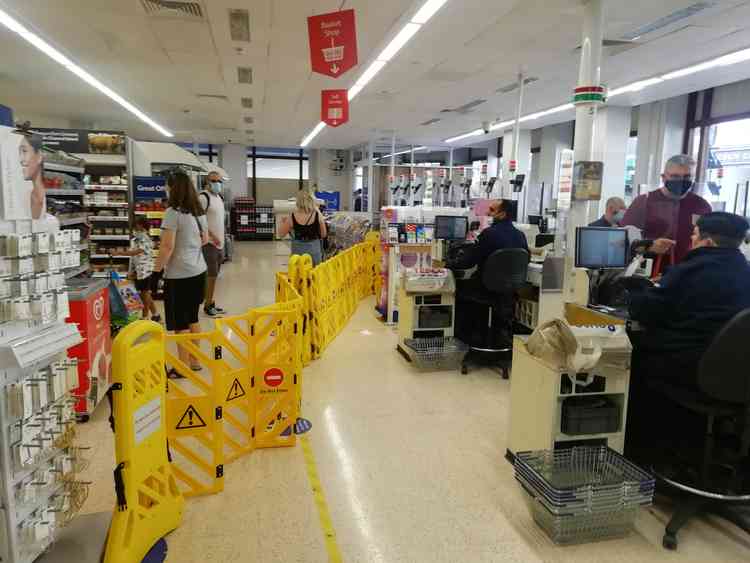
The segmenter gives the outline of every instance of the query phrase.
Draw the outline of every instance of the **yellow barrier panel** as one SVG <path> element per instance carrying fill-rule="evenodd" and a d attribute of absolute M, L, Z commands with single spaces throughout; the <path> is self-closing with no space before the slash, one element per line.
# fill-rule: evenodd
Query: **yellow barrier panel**
<path fill-rule="evenodd" d="M 202 369 L 195 372 L 167 347 L 165 362 L 183 377 L 169 381 L 167 407 L 168 435 L 174 473 L 185 497 L 216 493 L 223 490 L 224 438 L 223 420 L 224 386 L 224 374 L 220 371 L 216 354 L 217 340 L 215 332 L 210 333 L 169 335 L 166 340 L 187 350 Z"/>
<path fill-rule="evenodd" d="M 107 541 L 104 563 L 130 563 L 141 561 L 156 542 L 180 524 L 184 505 L 184 500 L 178 489 L 168 458 L 167 446 L 164 356 L 164 332 L 160 325 L 149 321 L 143 321 L 124 328 L 113 342 L 113 408 L 115 419 L 116 480 L 118 491 L 118 506 L 114 513 Z"/>
<path fill-rule="evenodd" d="M 220 370 L 223 374 L 224 417 L 224 441 L 225 461 L 229 462 L 255 449 L 255 428 L 256 394 L 251 384 L 252 346 L 252 339 L 250 335 L 250 313 L 244 315 L 216 320 L 218 351 Z"/>

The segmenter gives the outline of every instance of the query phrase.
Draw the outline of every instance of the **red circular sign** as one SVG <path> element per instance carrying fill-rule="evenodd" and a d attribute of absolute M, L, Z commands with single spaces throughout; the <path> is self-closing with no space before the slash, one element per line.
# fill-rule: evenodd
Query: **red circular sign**
<path fill-rule="evenodd" d="M 282 383 L 284 379 L 284 375 L 282 370 L 278 368 L 270 368 L 265 372 L 264 377 L 264 381 L 267 386 L 272 387 L 277 387 Z"/>

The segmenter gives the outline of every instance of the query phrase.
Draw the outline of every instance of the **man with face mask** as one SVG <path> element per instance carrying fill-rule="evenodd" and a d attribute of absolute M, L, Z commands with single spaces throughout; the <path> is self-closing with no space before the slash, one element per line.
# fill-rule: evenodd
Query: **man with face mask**
<path fill-rule="evenodd" d="M 201 192 L 199 200 L 206 212 L 209 242 L 202 248 L 207 267 L 207 279 L 204 306 L 204 313 L 211 317 L 218 317 L 226 312 L 215 304 L 214 295 L 216 282 L 223 260 L 223 251 L 225 240 L 225 210 L 222 192 L 223 186 L 220 174 L 212 171 L 207 177 L 205 190 Z"/>
<path fill-rule="evenodd" d="M 599 219 L 590 224 L 591 227 L 603 227 L 608 228 L 619 227 L 625 215 L 626 205 L 623 199 L 619 197 L 611 197 L 606 202 L 604 215 Z"/>
<path fill-rule="evenodd" d="M 689 155 L 675 155 L 667 161 L 662 176 L 663 186 L 653 192 L 638 196 L 627 211 L 622 221 L 622 226 L 633 226 L 641 230 L 648 252 L 663 256 L 662 264 L 675 264 L 680 262 L 690 250 L 691 243 L 690 239 L 696 219 L 712 211 L 710 204 L 704 199 L 693 192 L 695 161 Z"/>

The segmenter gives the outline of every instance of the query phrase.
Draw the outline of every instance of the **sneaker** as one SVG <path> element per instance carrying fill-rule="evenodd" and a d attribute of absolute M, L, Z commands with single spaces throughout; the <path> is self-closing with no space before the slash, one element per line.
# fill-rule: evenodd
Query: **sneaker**
<path fill-rule="evenodd" d="M 159 315 L 153 315 L 151 318 L 152 321 L 157 323 L 161 323 L 161 316 Z"/>
<path fill-rule="evenodd" d="M 220 307 L 219 307 L 214 304 L 213 305 L 214 309 L 220 314 L 225 314 L 226 312 L 227 311 Z"/>
<path fill-rule="evenodd" d="M 210 305 L 209 307 L 204 308 L 204 312 L 207 316 L 212 317 L 217 317 L 222 315 L 223 313 L 218 310 L 214 305 Z"/>

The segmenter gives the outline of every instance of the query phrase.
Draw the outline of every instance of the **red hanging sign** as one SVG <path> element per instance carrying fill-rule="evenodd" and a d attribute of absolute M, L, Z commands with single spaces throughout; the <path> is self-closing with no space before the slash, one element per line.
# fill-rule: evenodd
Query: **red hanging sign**
<path fill-rule="evenodd" d="M 312 70 L 318 73 L 337 78 L 358 64 L 355 16 L 354 9 L 342 11 L 308 17 L 309 44 Z"/>
<path fill-rule="evenodd" d="M 321 120 L 328 125 L 332 127 L 337 127 L 349 121 L 349 108 L 348 93 L 346 89 L 337 89 L 335 90 L 323 90 L 321 93 L 322 97 L 321 112 Z"/>

